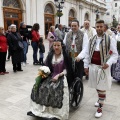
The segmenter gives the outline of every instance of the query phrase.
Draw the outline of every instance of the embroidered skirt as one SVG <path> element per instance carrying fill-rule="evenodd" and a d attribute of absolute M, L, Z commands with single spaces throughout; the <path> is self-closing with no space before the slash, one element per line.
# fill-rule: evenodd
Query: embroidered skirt
<path fill-rule="evenodd" d="M 30 111 L 35 115 L 39 117 L 43 117 L 50 118 L 55 117 L 61 120 L 65 120 L 68 119 L 69 115 L 69 97 L 68 86 L 66 77 L 64 75 L 64 90 L 63 101 L 63 105 L 61 109 L 57 108 L 47 107 L 43 105 L 37 104 L 31 100 L 30 103 Z"/>
<path fill-rule="evenodd" d="M 113 64 L 112 67 L 111 72 L 113 79 L 117 80 L 115 81 L 120 81 L 120 54 L 117 61 L 117 63 Z"/>
<path fill-rule="evenodd" d="M 111 88 L 112 80 L 110 69 L 112 67 L 106 68 L 108 69 L 103 70 L 100 65 L 91 64 L 89 67 L 89 79 L 88 83 L 89 87 L 90 87 L 100 90 L 109 90 Z"/>

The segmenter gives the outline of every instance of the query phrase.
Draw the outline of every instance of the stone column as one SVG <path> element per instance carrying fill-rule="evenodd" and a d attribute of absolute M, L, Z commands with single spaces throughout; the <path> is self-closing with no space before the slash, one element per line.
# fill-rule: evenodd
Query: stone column
<path fill-rule="evenodd" d="M 4 26 L 4 24 L 3 19 L 4 21 L 3 14 L 3 6 L 2 8 L 3 4 L 1 0 L 0 1 L 0 26 Z"/>
<path fill-rule="evenodd" d="M 83 3 L 80 3 L 79 8 L 80 12 L 79 13 L 80 15 L 79 16 L 80 26 L 84 25 L 83 24 L 83 18 L 84 20 L 83 11 Z"/>
<path fill-rule="evenodd" d="M 36 12 L 37 14 L 36 8 L 37 10 L 36 5 L 36 0 L 31 0 L 31 6 L 30 4 L 31 8 L 31 12 L 30 10 L 31 18 L 31 23 L 32 25 L 37 22 L 36 17 Z"/>
<path fill-rule="evenodd" d="M 36 22 L 40 24 L 40 35 L 44 37 L 44 33 L 45 35 L 44 30 L 45 32 L 44 27 L 45 27 L 44 20 L 44 9 L 45 9 L 44 5 L 46 1 L 44 0 L 45 1 L 41 0 L 36 0 Z"/>
<path fill-rule="evenodd" d="M 26 0 L 26 4 L 25 7 L 26 5 L 25 11 L 22 11 L 25 13 L 23 13 L 25 16 L 24 15 L 25 19 L 26 24 L 31 25 L 32 25 L 31 16 L 31 8 L 32 10 L 31 5 L 31 0 Z"/>

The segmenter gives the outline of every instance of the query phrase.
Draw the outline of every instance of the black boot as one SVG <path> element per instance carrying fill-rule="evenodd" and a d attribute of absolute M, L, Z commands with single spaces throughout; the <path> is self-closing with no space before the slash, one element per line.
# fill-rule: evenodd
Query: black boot
<path fill-rule="evenodd" d="M 43 58 L 41 58 L 41 65 L 44 65 L 43 60 Z"/>
<path fill-rule="evenodd" d="M 27 115 L 35 117 L 35 116 L 30 110 L 28 113 L 27 111 Z"/>
<path fill-rule="evenodd" d="M 43 58 L 40 58 L 40 62 L 39 60 L 40 65 L 44 65 L 43 60 Z"/>
<path fill-rule="evenodd" d="M 43 65 L 41 64 L 42 62 L 41 57 L 39 60 L 39 65 Z"/>

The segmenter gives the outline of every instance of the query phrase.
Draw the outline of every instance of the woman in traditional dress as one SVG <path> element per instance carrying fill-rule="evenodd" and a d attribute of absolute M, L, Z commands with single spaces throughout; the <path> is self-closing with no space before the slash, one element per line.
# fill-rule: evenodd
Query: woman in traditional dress
<path fill-rule="evenodd" d="M 64 45 L 63 47 L 61 41 L 58 40 L 53 42 L 53 48 L 49 53 L 45 62 L 45 64 L 49 67 L 51 72 L 51 76 L 50 77 L 52 82 L 51 82 L 50 86 L 52 86 L 52 85 L 56 88 L 55 86 L 59 85 L 58 81 L 61 76 L 63 78 L 59 81 L 62 83 L 61 81 L 63 81 L 63 96 L 59 96 L 59 93 L 56 92 L 58 90 L 58 92 L 62 91 L 60 90 L 56 89 L 52 91 L 51 89 L 48 89 L 46 93 L 44 89 L 43 90 L 44 93 L 40 92 L 40 87 L 39 90 L 39 98 L 43 93 L 43 97 L 40 97 L 43 99 L 38 98 L 37 104 L 35 100 L 33 103 L 33 99 L 31 96 L 31 101 L 30 112 L 26 113 L 29 115 L 34 115 L 36 116 L 45 118 L 49 120 L 64 120 L 68 119 L 69 113 L 69 100 L 68 83 L 69 83 L 70 85 L 70 78 L 66 79 L 66 75 L 65 77 L 66 73 L 68 78 L 68 75 L 70 75 L 70 71 L 67 70 L 71 70 L 70 68 L 70 64 L 68 62 L 68 58 L 66 53 L 65 50 Z M 52 104 L 47 106 L 39 104 L 39 103 L 43 101 L 53 101 L 50 103 Z M 55 104 L 58 99 L 59 98 L 55 97 L 56 96 L 60 97 L 59 99 L 60 101 L 62 98 L 62 105 L 60 106 L 55 105 Z M 49 94 L 50 98 L 48 97 L 45 98 L 49 98 L 49 100 L 47 99 L 44 100 L 45 97 L 47 93 L 49 93 L 51 91 L 56 93 L 54 94 L 55 93 L 51 94 L 51 93 Z M 62 89 L 62 88 L 61 86 L 60 89 Z M 58 105 L 59 103 L 59 101 L 58 100 Z M 44 84 L 44 83 L 45 82 L 41 83 Z M 47 88 L 49 85 L 48 83 L 48 85 Z M 45 79 L 44 81 L 46 81 Z M 67 81 L 68 80 L 69 80 L 68 82 Z M 40 86 L 42 87 L 42 85 Z"/>
<path fill-rule="evenodd" d="M 117 63 L 112 65 L 112 70 L 111 68 L 112 72 L 111 70 L 112 77 L 117 81 L 120 82 L 120 25 L 118 25 L 117 28 L 117 33 L 116 37 L 117 45 L 117 49 L 119 56 L 117 62 Z"/>

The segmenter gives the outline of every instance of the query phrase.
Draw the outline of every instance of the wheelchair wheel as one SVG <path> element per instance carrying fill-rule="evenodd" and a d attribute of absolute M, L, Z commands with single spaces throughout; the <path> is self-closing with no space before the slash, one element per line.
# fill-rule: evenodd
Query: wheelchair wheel
<path fill-rule="evenodd" d="M 75 108 L 75 109 L 79 107 L 80 104 L 83 97 L 83 90 L 84 92 L 83 84 L 81 79 L 77 77 L 74 82 L 72 86 L 71 86 L 69 90 L 70 94 L 69 92 L 70 103 L 70 107 Z"/>

